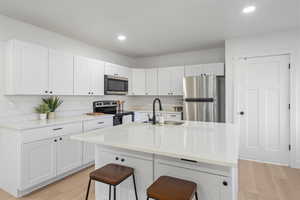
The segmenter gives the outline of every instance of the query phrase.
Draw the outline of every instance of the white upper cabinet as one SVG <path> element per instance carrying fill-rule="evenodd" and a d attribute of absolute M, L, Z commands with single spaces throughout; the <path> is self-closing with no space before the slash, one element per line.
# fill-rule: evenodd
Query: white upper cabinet
<path fill-rule="evenodd" d="M 204 64 L 194 65 L 186 66 L 185 69 L 185 76 L 198 76 L 202 74 L 211 74 L 219 76 L 224 76 L 224 63 L 212 63 L 208 64 Z"/>
<path fill-rule="evenodd" d="M 74 82 L 74 94 L 77 95 L 104 95 L 104 62 L 83 57 L 76 57 L 75 59 Z"/>
<path fill-rule="evenodd" d="M 183 88 L 182 84 L 184 76 L 184 67 L 170 67 L 166 68 L 159 68 L 158 73 L 158 91 L 159 95 L 183 95 Z"/>
<path fill-rule="evenodd" d="M 48 91 L 48 48 L 38 45 L 20 41 L 12 40 L 7 43 L 6 55 L 5 74 L 6 94 L 18 94 L 22 95 L 24 94 L 33 95 L 37 95 L 46 94 Z"/>
<path fill-rule="evenodd" d="M 110 63 L 105 63 L 105 75 L 109 75 L 114 76 L 124 77 L 128 78 L 130 74 L 130 69 L 127 67 L 122 66 Z"/>
<path fill-rule="evenodd" d="M 171 91 L 172 95 L 183 95 L 183 85 L 184 71 L 184 67 L 172 67 L 171 70 Z"/>
<path fill-rule="evenodd" d="M 97 60 L 89 59 L 89 66 L 91 75 L 90 84 L 92 95 L 104 95 L 104 62 Z"/>
<path fill-rule="evenodd" d="M 155 68 L 151 69 L 147 69 L 145 70 L 146 80 L 146 90 L 145 94 L 148 95 L 157 95 L 158 84 L 157 69 Z"/>
<path fill-rule="evenodd" d="M 88 58 L 82 57 L 75 57 L 74 76 L 74 94 L 77 95 L 90 95 L 90 77 L 89 62 Z"/>
<path fill-rule="evenodd" d="M 168 68 L 159 68 L 158 71 L 158 91 L 159 95 L 171 95 L 171 76 L 170 69 Z"/>
<path fill-rule="evenodd" d="M 131 80 L 132 78 L 131 87 L 131 95 L 145 95 L 146 85 L 146 80 L 145 82 L 146 74 L 144 69 L 132 69 L 132 74 Z"/>
<path fill-rule="evenodd" d="M 49 53 L 49 92 L 50 94 L 59 95 L 73 95 L 73 91 L 74 71 L 74 59 L 73 55 L 71 55 L 59 52 L 54 50 L 50 50 Z"/>

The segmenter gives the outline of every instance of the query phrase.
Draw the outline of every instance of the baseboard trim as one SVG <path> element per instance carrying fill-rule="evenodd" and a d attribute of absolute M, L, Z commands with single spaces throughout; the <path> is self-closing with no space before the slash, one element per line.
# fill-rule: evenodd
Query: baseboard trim
<path fill-rule="evenodd" d="M 95 164 L 94 161 L 89 163 L 88 163 L 72 170 L 67 172 L 63 174 L 46 181 L 43 182 L 39 184 L 24 190 L 18 190 L 17 198 L 19 198 L 29 194 L 36 190 L 44 187 L 50 184 L 60 180 L 64 178 L 80 171 L 89 167 L 93 166 Z"/>

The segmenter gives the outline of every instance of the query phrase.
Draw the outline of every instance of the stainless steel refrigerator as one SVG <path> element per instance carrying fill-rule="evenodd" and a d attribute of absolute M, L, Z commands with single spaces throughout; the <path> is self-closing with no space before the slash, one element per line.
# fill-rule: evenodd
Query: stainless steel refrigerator
<path fill-rule="evenodd" d="M 201 75 L 197 76 L 185 77 L 183 81 L 184 100 L 183 115 L 184 120 L 195 121 L 216 122 L 220 122 L 224 121 L 225 114 L 224 111 L 224 90 L 223 92 L 225 86 L 224 81 L 224 77 L 218 77 L 214 75 Z"/>

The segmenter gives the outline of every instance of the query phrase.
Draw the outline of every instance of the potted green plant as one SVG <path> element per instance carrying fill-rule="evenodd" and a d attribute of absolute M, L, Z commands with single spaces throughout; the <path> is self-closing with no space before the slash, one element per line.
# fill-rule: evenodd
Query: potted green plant
<path fill-rule="evenodd" d="M 42 99 L 45 104 L 47 104 L 50 110 L 48 114 L 48 119 L 54 119 L 55 117 L 55 112 L 58 107 L 63 103 L 63 100 L 59 99 L 61 98 L 57 96 L 53 97 L 44 98 Z"/>
<path fill-rule="evenodd" d="M 43 103 L 41 104 L 35 108 L 35 110 L 39 115 L 39 119 L 41 120 L 45 120 L 47 117 L 47 112 L 48 114 L 50 110 L 47 104 Z"/>

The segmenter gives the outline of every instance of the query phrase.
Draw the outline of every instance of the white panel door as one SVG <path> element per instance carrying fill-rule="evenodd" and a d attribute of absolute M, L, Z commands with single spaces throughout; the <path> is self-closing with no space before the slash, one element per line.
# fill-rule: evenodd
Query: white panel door
<path fill-rule="evenodd" d="M 146 82 L 145 77 L 146 79 L 145 70 L 143 69 L 132 69 L 132 95 L 145 95 L 146 86 Z"/>
<path fill-rule="evenodd" d="M 157 69 L 153 68 L 155 69 L 147 69 L 145 70 L 146 74 L 146 95 L 157 95 Z"/>
<path fill-rule="evenodd" d="M 103 62 L 96 60 L 90 59 L 89 62 L 90 75 L 91 79 L 90 86 L 92 94 L 93 95 L 104 95 L 104 62 Z"/>
<path fill-rule="evenodd" d="M 184 67 L 172 67 L 171 69 L 170 67 L 171 75 L 171 89 L 172 95 L 183 95 L 183 85 L 184 71 Z"/>
<path fill-rule="evenodd" d="M 34 142 L 30 143 L 23 144 L 22 151 L 22 161 L 21 168 L 22 172 L 21 185 L 21 189 L 25 189 L 38 184 L 44 181 L 48 180 L 56 176 L 55 170 L 56 168 L 56 140 L 57 139 L 53 138 L 52 139 L 48 139 Z"/>
<path fill-rule="evenodd" d="M 238 61 L 236 68 L 236 76 L 238 80 L 237 97 L 237 115 L 240 123 L 241 135 L 240 154 L 241 158 L 282 164 L 289 164 L 289 152 L 288 150 L 290 133 L 289 122 L 289 102 L 290 98 L 289 89 L 289 56 L 273 56 L 269 57 L 254 58 Z"/>
<path fill-rule="evenodd" d="M 81 57 L 77 57 L 75 58 L 74 75 L 74 94 L 77 95 L 90 95 L 90 78 L 91 74 L 89 66 L 89 59 L 87 58 Z"/>
<path fill-rule="evenodd" d="M 171 95 L 171 80 L 172 76 L 171 72 L 169 68 L 159 68 L 158 71 L 158 91 L 159 95 Z"/>
<path fill-rule="evenodd" d="M 42 46 L 37 45 L 18 41 L 15 41 L 15 52 L 16 56 L 15 61 L 16 62 L 17 82 L 18 83 L 16 89 L 18 94 L 27 94 L 31 95 L 38 94 L 48 94 L 48 49 Z"/>
<path fill-rule="evenodd" d="M 79 141 L 72 140 L 70 139 L 70 135 L 65 135 L 67 136 L 62 136 L 57 139 L 57 175 L 63 174 L 64 173 L 81 166 L 82 162 L 82 143 Z"/>
<path fill-rule="evenodd" d="M 73 95 L 74 70 L 74 57 L 71 55 L 59 52 L 54 50 L 50 50 L 49 53 L 49 89 L 51 94 L 60 95 Z"/>

